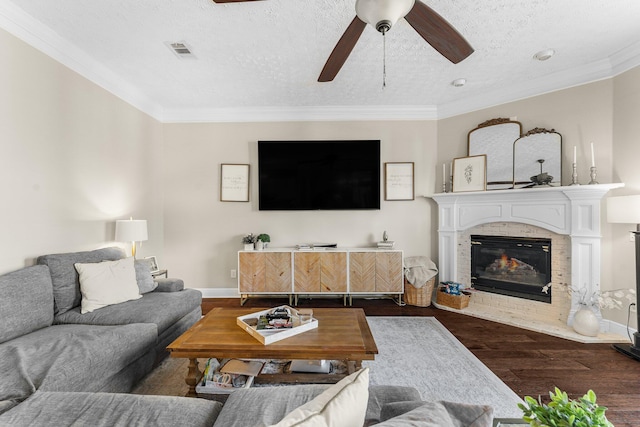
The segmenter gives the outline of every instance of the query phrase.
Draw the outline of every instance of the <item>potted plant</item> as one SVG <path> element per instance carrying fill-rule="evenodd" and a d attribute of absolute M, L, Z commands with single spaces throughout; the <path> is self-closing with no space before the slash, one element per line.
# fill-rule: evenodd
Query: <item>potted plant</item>
<path fill-rule="evenodd" d="M 256 241 L 256 237 L 252 234 L 254 233 L 248 233 L 250 234 L 246 235 L 242 238 L 242 242 L 244 245 L 244 250 L 253 250 L 254 248 L 254 244 Z"/>
<path fill-rule="evenodd" d="M 518 404 L 518 406 L 523 412 L 523 420 L 529 423 L 530 427 L 613 427 L 613 424 L 608 421 L 605 415 L 607 408 L 596 404 L 596 396 L 593 390 L 589 390 L 583 397 L 577 400 L 569 399 L 567 393 L 560 390 L 556 387 L 555 392 L 550 392 L 551 402 L 548 404 L 543 404 L 540 399 L 537 401 L 529 396 L 524 396 L 525 404 Z"/>
<path fill-rule="evenodd" d="M 258 235 L 257 240 L 258 249 L 260 249 L 267 248 L 268 244 L 270 241 L 270 237 L 268 234 L 262 233 Z"/>

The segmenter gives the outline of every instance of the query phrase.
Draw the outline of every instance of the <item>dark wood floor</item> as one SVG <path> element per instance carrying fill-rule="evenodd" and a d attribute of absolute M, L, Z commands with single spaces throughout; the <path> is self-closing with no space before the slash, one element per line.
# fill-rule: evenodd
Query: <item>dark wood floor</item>
<path fill-rule="evenodd" d="M 505 383 L 521 397 L 527 395 L 547 399 L 549 391 L 557 387 L 565 391 L 573 398 L 581 397 L 587 390 L 593 389 L 600 405 L 608 407 L 607 417 L 617 427 L 640 427 L 640 363 L 613 350 L 609 344 L 583 344 L 489 321 L 479 319 L 430 307 L 425 308 L 409 306 L 400 307 L 390 300 L 354 299 L 353 306 L 363 308 L 367 316 L 434 316 Z M 316 299 L 300 299 L 298 307 L 342 307 L 342 299 Z M 202 306 L 205 313 L 215 306 L 239 306 L 239 299 L 205 299 Z M 289 302 L 285 299 L 255 299 L 248 300 L 245 307 L 269 307 Z"/>

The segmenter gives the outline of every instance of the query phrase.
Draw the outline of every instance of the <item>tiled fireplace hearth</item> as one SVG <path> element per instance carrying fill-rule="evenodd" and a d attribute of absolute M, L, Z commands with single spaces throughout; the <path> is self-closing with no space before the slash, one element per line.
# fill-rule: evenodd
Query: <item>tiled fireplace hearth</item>
<path fill-rule="evenodd" d="M 504 190 L 462 193 L 444 193 L 431 196 L 438 203 L 439 266 L 440 282 L 449 280 L 471 284 L 471 236 L 498 236 L 537 239 L 546 239 L 551 242 L 551 301 L 540 301 L 482 291 L 475 291 L 470 304 L 463 312 L 470 315 L 526 328 L 553 335 L 585 342 L 596 341 L 622 341 L 625 337 L 603 333 L 596 338 L 585 337 L 577 334 L 571 328 L 573 317 L 579 306 L 579 294 L 574 292 L 572 297 L 566 290 L 569 286 L 589 294 L 599 290 L 600 276 L 601 224 L 600 209 L 601 201 L 608 191 L 624 184 L 600 184 L 591 185 Z"/>

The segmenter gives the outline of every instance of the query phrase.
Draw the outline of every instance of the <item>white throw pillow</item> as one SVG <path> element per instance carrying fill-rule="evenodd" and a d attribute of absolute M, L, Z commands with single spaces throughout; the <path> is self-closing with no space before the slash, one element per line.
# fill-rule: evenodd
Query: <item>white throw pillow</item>
<path fill-rule="evenodd" d="M 140 298 L 141 297 L 137 283 L 133 257 L 127 258 L 115 261 L 105 261 L 98 263 L 78 263 L 74 264 L 79 276 L 81 295 L 82 293 L 81 306 L 81 313 L 84 314 L 106 306 Z"/>
<path fill-rule="evenodd" d="M 364 423 L 368 401 L 369 369 L 364 368 L 348 376 L 329 388 L 312 400 L 297 408 L 278 423 L 270 427 L 291 427 L 295 426 L 302 427 L 345 427 L 362 426 Z"/>

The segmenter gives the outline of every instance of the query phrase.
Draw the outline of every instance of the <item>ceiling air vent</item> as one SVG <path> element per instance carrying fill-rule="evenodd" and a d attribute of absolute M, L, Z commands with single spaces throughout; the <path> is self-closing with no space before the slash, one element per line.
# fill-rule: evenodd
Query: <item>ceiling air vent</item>
<path fill-rule="evenodd" d="M 173 52 L 176 56 L 182 59 L 186 59 L 187 58 L 191 59 L 195 59 L 195 55 L 193 54 L 191 49 L 189 45 L 183 41 L 178 42 L 167 42 L 165 43 Z"/>

